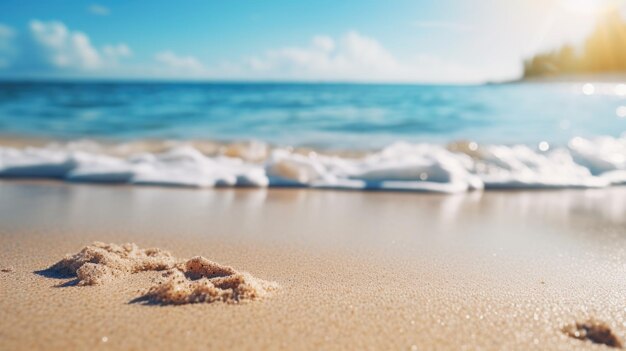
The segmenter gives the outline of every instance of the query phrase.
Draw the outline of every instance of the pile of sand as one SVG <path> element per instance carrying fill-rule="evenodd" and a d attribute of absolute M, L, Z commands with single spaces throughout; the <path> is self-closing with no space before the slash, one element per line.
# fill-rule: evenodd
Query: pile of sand
<path fill-rule="evenodd" d="M 64 274 L 77 275 L 79 285 L 95 285 L 105 283 L 121 275 L 146 271 L 155 271 L 172 269 L 179 261 L 168 252 L 157 248 L 141 249 L 135 244 L 131 243 L 120 245 L 96 242 L 83 248 L 80 252 L 65 257 L 50 268 Z"/>
<path fill-rule="evenodd" d="M 215 302 L 238 303 L 258 299 L 266 296 L 279 286 L 275 283 L 258 279 L 245 272 L 239 272 L 230 267 L 224 266 L 199 256 L 186 260 L 178 259 L 168 252 L 157 248 L 143 249 L 132 243 L 119 245 L 96 242 L 83 248 L 80 252 L 66 257 L 52 266 L 51 269 L 64 274 L 77 275 L 78 285 L 92 285 L 103 284 L 123 275 L 146 271 L 165 271 L 164 279 L 149 289 L 140 299 L 151 302 L 163 304 L 210 303 Z"/>
<path fill-rule="evenodd" d="M 150 301 L 166 304 L 180 304 L 204 302 L 214 302 L 219 301 L 229 303 L 236 303 L 263 298 L 279 286 L 275 283 L 262 280 L 254 277 L 248 273 L 236 271 L 232 268 L 215 263 L 203 257 L 198 256 L 187 261 L 182 268 L 173 269 L 166 274 L 166 280 L 150 288 L 144 297 Z"/>

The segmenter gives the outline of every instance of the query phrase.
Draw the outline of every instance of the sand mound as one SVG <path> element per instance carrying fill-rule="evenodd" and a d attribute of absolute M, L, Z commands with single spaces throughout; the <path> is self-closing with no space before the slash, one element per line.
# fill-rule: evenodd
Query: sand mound
<path fill-rule="evenodd" d="M 155 303 L 167 304 L 208 303 L 216 302 L 237 303 L 258 299 L 266 296 L 279 286 L 275 283 L 266 281 L 256 278 L 245 272 L 238 272 L 230 267 L 220 265 L 205 258 L 197 256 L 187 261 L 182 268 L 177 268 L 170 271 L 165 275 L 165 280 L 150 288 L 143 298 Z"/>
<path fill-rule="evenodd" d="M 569 325 L 563 328 L 563 332 L 570 337 L 582 340 L 588 340 L 597 344 L 602 344 L 616 348 L 622 348 L 622 344 L 620 340 L 613 332 L 609 326 L 603 322 L 602 322 L 591 319 L 584 322 L 576 322 L 575 324 Z"/>
<path fill-rule="evenodd" d="M 230 267 L 221 265 L 199 256 L 184 261 L 176 258 L 168 252 L 160 249 L 140 249 L 137 245 L 130 243 L 119 245 L 96 242 L 83 248 L 80 252 L 65 257 L 50 268 L 62 274 L 77 275 L 79 285 L 94 285 L 107 283 L 118 276 L 145 271 L 165 271 L 163 280 L 148 290 L 139 300 L 163 304 L 180 304 L 206 302 L 207 303 L 216 302 L 237 303 L 261 298 L 277 288 L 278 284 L 258 279 L 245 272 L 239 272 Z"/>
<path fill-rule="evenodd" d="M 68 255 L 50 268 L 60 273 L 78 276 L 78 285 L 93 285 L 105 283 L 117 276 L 144 271 L 154 271 L 172 269 L 179 261 L 168 252 L 157 248 L 141 249 L 135 244 L 131 243 L 119 245 L 96 242 L 84 247 L 79 253 Z"/>

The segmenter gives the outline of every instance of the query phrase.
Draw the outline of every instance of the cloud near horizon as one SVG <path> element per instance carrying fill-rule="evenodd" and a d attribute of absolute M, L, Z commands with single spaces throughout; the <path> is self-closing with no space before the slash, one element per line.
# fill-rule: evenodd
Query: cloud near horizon
<path fill-rule="evenodd" d="M 338 38 L 320 35 L 313 37 L 308 46 L 286 47 L 267 51 L 265 54 L 250 57 L 243 63 L 227 63 L 222 68 L 227 76 L 250 77 L 257 79 L 302 80 L 325 81 L 333 80 L 346 81 L 393 81 L 402 82 L 421 81 L 425 82 L 456 81 L 461 77 L 468 82 L 479 81 L 479 75 L 466 67 L 431 56 L 422 54 L 404 61 L 397 58 L 375 39 L 361 34 L 356 31 L 350 31 Z M 216 71 L 216 75 L 225 74 Z"/>
<path fill-rule="evenodd" d="M 119 59 L 130 57 L 132 56 L 132 51 L 129 46 L 123 43 L 115 45 L 106 45 L 102 47 L 102 51 L 103 55 L 110 59 L 111 63 L 117 63 Z"/>
<path fill-rule="evenodd" d="M 206 65 L 194 55 L 182 55 L 168 49 L 155 53 L 152 62 L 144 62 L 139 66 L 129 66 L 123 60 L 133 55 L 131 48 L 124 43 L 103 45 L 100 49 L 93 45 L 88 35 L 83 32 L 69 29 L 63 22 L 31 20 L 25 34 L 18 37 L 15 30 L 0 23 L 0 72 L 14 74 L 40 75 L 53 74 L 58 76 L 62 74 L 105 77 L 210 79 L 233 80 L 335 81 L 376 82 L 454 82 L 479 82 L 481 76 L 470 68 L 432 56 L 421 54 L 402 60 L 395 56 L 377 40 L 355 31 L 349 31 L 338 37 L 319 35 L 313 37 L 307 45 L 281 47 L 245 58 L 228 61 L 215 65 Z"/>
<path fill-rule="evenodd" d="M 10 64 L 10 57 L 12 54 L 12 42 L 15 35 L 14 31 L 10 26 L 4 25 L 0 23 L 0 69 L 6 67 Z"/>
<path fill-rule="evenodd" d="M 89 70 L 97 68 L 102 65 L 102 60 L 98 52 L 92 45 L 88 36 L 80 31 L 71 31 L 61 22 L 44 22 L 37 20 L 32 20 L 29 24 L 30 33 L 33 40 L 40 55 L 39 59 L 53 67 L 63 69 L 76 67 L 83 70 Z"/>
<path fill-rule="evenodd" d="M 126 44 L 105 45 L 100 51 L 91 42 L 89 37 L 84 32 L 71 30 L 62 22 L 56 21 L 50 21 L 30 20 L 25 34 L 16 39 L 15 30 L 0 24 L 0 67 L 12 69 L 18 72 L 35 73 L 64 72 L 93 72 L 116 65 L 118 60 L 131 56 L 132 52 Z"/>
<path fill-rule="evenodd" d="M 195 56 L 187 56 L 179 55 L 170 50 L 160 52 L 155 55 L 155 61 L 168 71 L 162 73 L 177 74 L 189 74 L 206 73 L 206 68 Z"/>

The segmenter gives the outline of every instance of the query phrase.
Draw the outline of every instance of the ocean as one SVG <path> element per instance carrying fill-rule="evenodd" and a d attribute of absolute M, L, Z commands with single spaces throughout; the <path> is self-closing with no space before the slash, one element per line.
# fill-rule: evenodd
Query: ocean
<path fill-rule="evenodd" d="M 0 177 L 51 177 L 77 181 L 94 181 L 203 187 L 220 186 L 294 186 L 455 192 L 498 187 L 594 187 L 620 184 L 626 181 L 626 84 L 608 83 L 525 83 L 469 86 L 263 83 L 95 82 L 2 82 L 0 86 L 0 137 L 48 140 L 51 145 L 35 147 L 3 146 L 0 150 Z M 120 154 L 119 146 L 146 140 L 167 142 L 167 150 L 137 150 Z M 223 144 L 244 143 L 235 153 L 221 148 L 212 153 L 190 144 L 192 140 Z M 340 157 L 340 152 L 359 152 L 360 157 Z M 305 147 L 310 153 L 298 152 Z M 111 144 L 119 147 L 111 152 Z"/>
<path fill-rule="evenodd" d="M 601 135 L 618 136 L 626 129 L 626 119 L 617 115 L 621 105 L 626 106 L 626 85 L 604 84 L 592 85 L 594 92 L 586 96 L 583 84 L 521 84 L 462 86 L 315 84 L 161 83 L 0 83 L 0 133 L 51 138 L 99 138 L 122 140 L 153 138 L 160 139 L 199 139 L 224 141 L 245 140 L 258 140 L 277 145 L 348 149 L 382 147 L 399 140 L 410 142 L 448 142 L 456 140 L 470 140 L 482 143 L 512 144 L 517 143 L 534 144 L 544 141 L 562 144 L 575 136 L 589 137 Z"/>

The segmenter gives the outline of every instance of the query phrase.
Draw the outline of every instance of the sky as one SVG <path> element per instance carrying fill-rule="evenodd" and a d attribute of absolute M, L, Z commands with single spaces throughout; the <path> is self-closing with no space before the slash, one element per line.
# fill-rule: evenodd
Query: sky
<path fill-rule="evenodd" d="M 0 5 L 0 79 L 164 79 L 187 80 L 411 82 L 446 83 L 470 83 L 513 79 L 520 76 L 524 59 L 539 51 L 556 48 L 565 43 L 579 44 L 593 28 L 597 15 L 610 6 L 626 7 L 623 0 L 329 0 L 306 1 L 286 0 L 177 0 L 130 1 L 126 0 L 73 1 L 65 0 L 1 0 Z"/>

